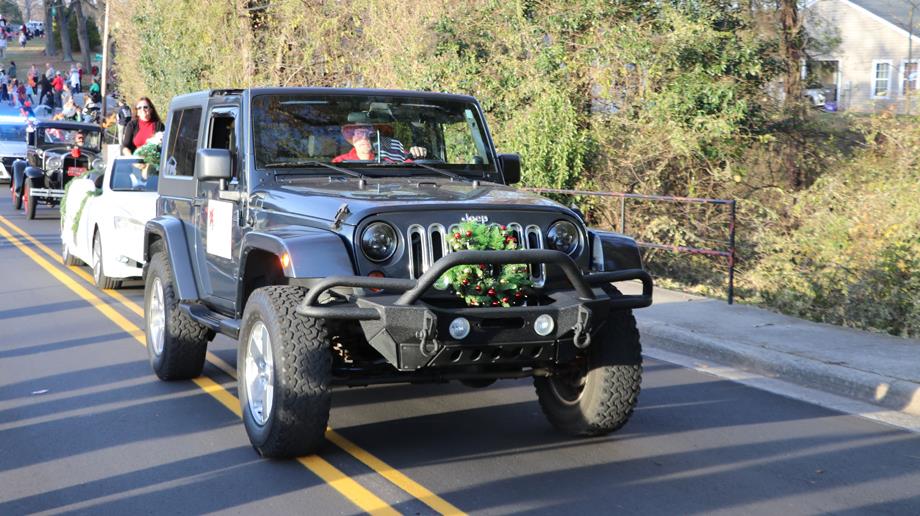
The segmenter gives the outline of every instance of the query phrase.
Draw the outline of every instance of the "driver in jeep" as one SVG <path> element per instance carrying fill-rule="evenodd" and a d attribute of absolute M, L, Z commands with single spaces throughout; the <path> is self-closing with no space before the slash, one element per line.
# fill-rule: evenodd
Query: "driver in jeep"
<path fill-rule="evenodd" d="M 410 157 L 418 159 L 427 157 L 427 151 L 425 147 L 415 146 L 411 147 L 407 154 L 400 140 L 387 135 L 393 131 L 387 126 L 376 126 L 372 124 L 352 124 L 341 127 L 344 139 L 354 147 L 350 151 L 335 157 L 330 162 L 339 163 L 345 161 L 375 161 L 377 157 L 375 150 L 379 150 L 381 161 L 386 162 L 400 162 L 411 161 Z"/>

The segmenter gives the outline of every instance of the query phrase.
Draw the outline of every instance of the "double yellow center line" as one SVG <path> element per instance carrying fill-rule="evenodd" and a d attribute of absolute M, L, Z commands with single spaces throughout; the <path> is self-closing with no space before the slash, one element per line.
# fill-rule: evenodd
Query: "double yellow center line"
<path fill-rule="evenodd" d="M 95 308 L 142 345 L 146 346 L 145 332 L 80 283 L 74 280 L 56 265 L 62 264 L 61 256 L 4 217 L 0 215 L 0 222 L 19 235 L 52 259 L 54 265 L 0 225 L 0 235 L 68 288 Z M 390 482 L 440 514 L 464 514 L 459 509 L 330 428 L 326 428 L 326 439 L 331 442 Z M 313 455 L 297 458 L 300 463 L 365 512 L 382 515 L 399 514 L 389 504 L 349 477 L 322 457 Z M 193 380 L 196 385 L 241 418 L 239 399 L 221 385 L 203 375 Z M 117 291 L 107 289 L 104 293 L 138 316 L 144 317 L 144 309 Z M 236 380 L 235 368 L 209 351 L 206 360 Z M 82 269 L 70 268 L 69 270 L 88 283 L 93 284 L 93 278 Z"/>

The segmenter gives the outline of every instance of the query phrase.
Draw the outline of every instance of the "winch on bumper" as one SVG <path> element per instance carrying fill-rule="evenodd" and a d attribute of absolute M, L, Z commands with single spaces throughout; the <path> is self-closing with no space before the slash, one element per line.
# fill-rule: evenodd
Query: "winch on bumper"
<path fill-rule="evenodd" d="M 652 279 L 644 269 L 632 269 L 583 275 L 570 256 L 559 251 L 534 249 L 507 251 L 457 251 L 439 259 L 418 280 L 353 276 L 328 277 L 314 285 L 297 310 L 300 314 L 314 318 L 356 320 L 360 322 L 366 339 L 388 362 L 401 371 L 413 371 L 425 367 L 444 367 L 479 364 L 562 362 L 574 356 L 575 349 L 590 347 L 593 338 L 603 327 L 609 310 L 648 307 L 652 302 Z M 442 274 L 454 266 L 480 263 L 498 264 L 541 263 L 555 266 L 562 270 L 573 289 L 547 291 L 537 305 L 493 308 L 446 308 L 422 301 L 422 297 Z M 317 303 L 323 293 L 335 287 L 346 287 L 383 290 L 385 294 L 357 297 L 354 303 L 323 305 Z M 628 280 L 640 280 L 643 286 L 642 295 L 626 295 L 610 298 L 601 285 Z M 457 338 L 451 335 L 450 326 L 456 322 L 460 331 L 466 327 L 459 318 L 465 319 L 469 326 L 468 334 Z"/>

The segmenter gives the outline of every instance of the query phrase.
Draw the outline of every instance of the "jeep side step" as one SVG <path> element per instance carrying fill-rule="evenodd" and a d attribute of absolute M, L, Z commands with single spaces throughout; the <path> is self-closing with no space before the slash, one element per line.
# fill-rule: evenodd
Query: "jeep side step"
<path fill-rule="evenodd" d="M 181 310 L 197 322 L 214 331 L 238 340 L 241 320 L 227 317 L 212 311 L 203 305 L 194 303 L 188 304 L 184 303 L 179 305 Z"/>

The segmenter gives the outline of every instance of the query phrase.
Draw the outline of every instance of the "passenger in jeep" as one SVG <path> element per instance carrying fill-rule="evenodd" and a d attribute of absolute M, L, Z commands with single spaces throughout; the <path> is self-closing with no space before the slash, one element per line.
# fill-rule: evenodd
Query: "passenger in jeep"
<path fill-rule="evenodd" d="M 382 162 L 400 162 L 411 161 L 410 157 L 418 159 L 427 156 L 427 148 L 414 146 L 406 153 L 403 145 L 399 140 L 387 135 L 392 133 L 391 127 L 383 126 L 378 127 L 372 124 L 351 124 L 342 127 L 342 133 L 346 141 L 354 147 L 347 153 L 332 158 L 332 163 L 339 163 L 345 161 L 372 161 L 376 159 L 375 149 L 379 151 Z"/>

